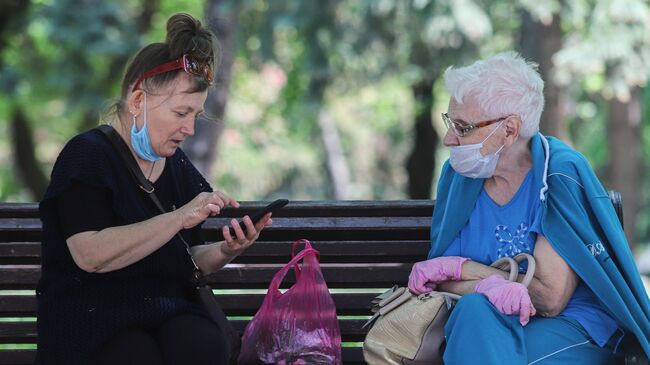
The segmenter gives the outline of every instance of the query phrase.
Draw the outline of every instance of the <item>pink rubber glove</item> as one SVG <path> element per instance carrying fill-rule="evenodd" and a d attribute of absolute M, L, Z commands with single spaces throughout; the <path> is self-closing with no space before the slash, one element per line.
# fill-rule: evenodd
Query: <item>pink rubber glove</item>
<path fill-rule="evenodd" d="M 502 313 L 509 315 L 519 314 L 519 321 L 524 326 L 529 322 L 530 316 L 535 316 L 536 310 L 532 303 L 527 289 L 523 284 L 507 280 L 499 275 L 493 275 L 480 281 L 476 286 L 474 291 L 485 295 L 492 304 Z"/>
<path fill-rule="evenodd" d="M 438 283 L 446 281 L 459 281 L 461 278 L 462 264 L 470 259 L 456 256 L 445 256 L 415 263 L 409 276 L 408 288 L 411 292 L 418 295 L 424 293 L 429 292 L 434 289 Z"/>

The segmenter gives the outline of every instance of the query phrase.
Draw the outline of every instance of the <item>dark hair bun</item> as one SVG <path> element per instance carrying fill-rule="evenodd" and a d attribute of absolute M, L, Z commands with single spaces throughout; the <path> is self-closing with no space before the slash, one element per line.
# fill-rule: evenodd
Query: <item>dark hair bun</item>
<path fill-rule="evenodd" d="M 167 30 L 166 43 L 169 48 L 171 59 L 177 58 L 184 54 L 189 54 L 199 61 L 214 64 L 215 54 L 215 44 L 212 33 L 208 29 L 204 28 L 199 20 L 188 14 L 184 13 L 179 13 L 170 17 L 167 23 Z"/>

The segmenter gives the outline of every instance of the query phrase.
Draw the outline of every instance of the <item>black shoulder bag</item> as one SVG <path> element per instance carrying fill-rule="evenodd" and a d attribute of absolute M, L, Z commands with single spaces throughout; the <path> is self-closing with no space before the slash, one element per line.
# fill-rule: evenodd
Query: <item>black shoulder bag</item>
<path fill-rule="evenodd" d="M 195 261 L 190 249 L 189 245 L 179 232 L 175 235 L 184 245 L 194 267 L 193 271 L 192 282 L 195 288 L 194 292 L 197 300 L 207 312 L 212 321 L 216 323 L 224 332 L 229 342 L 231 350 L 231 354 L 229 364 L 236 365 L 241 343 L 241 339 L 239 335 L 228 321 L 220 305 L 217 301 L 210 286 L 206 282 L 204 277 Z M 131 152 L 122 137 L 116 132 L 114 128 L 108 125 L 102 125 L 96 128 L 107 137 L 119 154 L 127 167 L 139 188 L 146 192 L 161 213 L 167 213 L 154 192 L 154 188 L 151 184 L 144 176 Z"/>

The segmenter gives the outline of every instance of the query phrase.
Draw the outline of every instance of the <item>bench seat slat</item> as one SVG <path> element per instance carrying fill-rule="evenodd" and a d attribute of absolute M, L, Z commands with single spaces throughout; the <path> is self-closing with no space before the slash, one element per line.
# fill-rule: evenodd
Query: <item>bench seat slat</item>
<path fill-rule="evenodd" d="M 321 269 L 329 288 L 339 287 L 343 288 L 366 287 L 370 288 L 383 287 L 390 287 L 399 280 L 406 280 L 410 272 L 411 265 L 397 263 L 390 266 L 371 266 L 367 264 L 356 266 L 347 266 L 335 265 L 331 266 L 321 265 Z M 268 267 L 252 268 L 248 267 L 244 270 L 235 268 L 225 268 L 207 277 L 208 282 L 214 287 L 227 289 L 242 287 L 242 282 L 251 288 L 267 288 L 269 283 L 277 271 L 279 267 Z M 284 279 L 282 287 L 287 287 L 295 282 L 292 271 Z"/>
<path fill-rule="evenodd" d="M 237 294 L 217 295 L 218 300 L 227 314 L 232 316 L 253 315 L 261 305 L 265 295 L 261 293 L 259 294 Z M 370 315 L 370 301 L 378 294 L 366 293 L 336 293 L 332 295 L 339 315 Z M 32 295 L 2 295 L 0 298 L 0 317 L 36 317 L 36 297 Z"/>
<path fill-rule="evenodd" d="M 383 287 L 390 287 L 396 282 L 406 280 L 409 274 L 411 265 L 406 263 L 395 263 L 393 264 L 347 264 L 322 264 L 321 268 L 326 281 L 330 288 L 339 287 L 343 288 L 364 287 L 372 288 Z M 250 267 L 250 265 L 230 265 L 217 272 L 208 276 L 207 280 L 213 287 L 223 289 L 251 288 L 267 288 L 270 281 L 280 267 L 279 265 L 267 265 L 267 267 Z M 40 279 L 40 267 L 35 265 L 0 265 L 0 289 L 34 289 L 35 283 Z M 294 282 L 291 270 L 284 282 L 285 286 Z"/>
<path fill-rule="evenodd" d="M 0 365 L 30 364 L 32 364 L 35 360 L 36 350 L 0 350 Z M 362 351 L 360 347 L 344 347 L 342 350 L 343 363 L 346 365 L 364 365 Z"/>
<path fill-rule="evenodd" d="M 37 300 L 35 295 L 0 295 L 0 317 L 36 317 L 36 312 Z"/>
<path fill-rule="evenodd" d="M 33 364 L 35 360 L 36 350 L 6 350 L 2 349 L 4 350 L 0 350 L 0 365 L 5 365 L 28 364 Z"/>
<path fill-rule="evenodd" d="M 0 328 L 0 344 L 27 344 L 36 342 L 37 334 L 37 327 L 36 322 L 3 322 Z M 345 319 L 339 320 L 339 324 L 343 342 L 355 342 L 362 341 L 365 334 L 365 329 L 361 329 L 366 320 Z M 235 329 L 241 334 L 244 330 L 249 321 L 247 320 L 235 319 L 230 321 Z"/>
<path fill-rule="evenodd" d="M 27 344 L 36 342 L 37 332 L 36 322 L 2 322 L 0 329 L 0 343 L 5 344 Z"/>

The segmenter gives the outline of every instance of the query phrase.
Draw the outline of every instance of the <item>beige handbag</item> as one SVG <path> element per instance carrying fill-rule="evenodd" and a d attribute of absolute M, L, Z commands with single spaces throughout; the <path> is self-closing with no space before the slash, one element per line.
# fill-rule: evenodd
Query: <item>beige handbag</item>
<path fill-rule="evenodd" d="M 370 325 L 374 322 L 365 339 L 363 346 L 364 360 L 371 365 L 413 365 L 417 364 L 442 365 L 442 355 L 445 343 L 444 326 L 455 303 L 459 296 L 455 294 L 435 291 L 415 296 L 407 288 L 395 286 L 373 300 L 375 314 L 363 327 Z M 520 262 L 528 260 L 528 270 L 522 282 L 527 287 L 532 279 L 535 269 L 535 261 L 531 255 L 523 253 L 511 258 L 507 257 L 496 261 L 491 266 L 504 270 L 510 269 L 509 280 L 516 281 Z"/>

